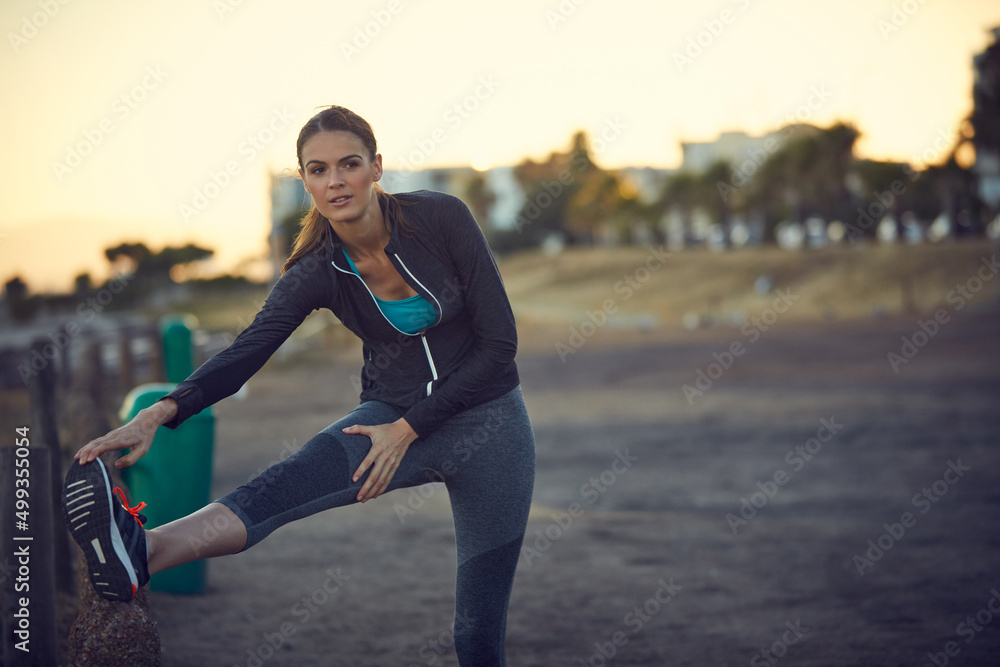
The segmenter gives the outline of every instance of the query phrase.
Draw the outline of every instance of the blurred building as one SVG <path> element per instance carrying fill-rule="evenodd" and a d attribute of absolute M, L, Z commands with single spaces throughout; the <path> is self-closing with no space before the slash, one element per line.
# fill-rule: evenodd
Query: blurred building
<path fill-rule="evenodd" d="M 379 184 L 389 193 L 407 192 L 419 190 L 432 190 L 460 196 L 464 185 L 475 171 L 470 167 L 460 167 L 456 168 L 434 168 L 419 170 L 386 170 Z"/>
<path fill-rule="evenodd" d="M 280 269 L 288 255 L 290 243 L 288 221 L 299 218 L 310 206 L 311 200 L 304 188 L 302 181 L 296 177 L 271 173 L 270 180 L 271 218 L 272 226 L 268 241 L 272 268 L 272 279 L 276 280 L 280 275 Z"/>
<path fill-rule="evenodd" d="M 484 192 L 491 198 L 487 216 L 477 215 L 477 221 L 488 236 L 491 230 L 514 230 L 518 214 L 525 202 L 524 192 L 514 176 L 514 167 L 501 167 L 479 172 L 470 167 L 455 167 L 418 170 L 385 170 L 380 185 L 389 193 L 407 192 L 425 189 L 448 193 L 460 198 L 475 211 L 477 206 L 470 196 L 470 184 L 477 175 L 482 176 L 485 182 Z M 287 257 L 296 222 L 310 207 L 311 201 L 299 178 L 283 174 L 271 174 L 270 181 L 271 213 L 272 228 L 268 238 L 274 280 L 280 275 L 280 268 Z"/>
<path fill-rule="evenodd" d="M 752 160 L 756 163 L 761 163 L 766 156 L 778 149 L 793 134 L 820 131 L 815 126 L 804 124 L 793 124 L 757 137 L 753 136 L 741 131 L 722 132 L 715 141 L 707 142 L 681 142 L 682 154 L 682 170 L 697 173 L 705 171 L 718 161 L 725 161 L 735 166 L 746 160 Z"/>
<path fill-rule="evenodd" d="M 736 163 L 744 159 L 754 151 L 765 150 L 764 145 L 766 141 L 777 133 L 771 133 L 761 137 L 754 137 L 741 131 L 722 132 L 716 140 L 709 142 L 681 142 L 683 160 L 681 169 L 697 173 L 705 171 L 713 164 L 721 160 L 732 163 Z"/>
<path fill-rule="evenodd" d="M 975 148 L 976 158 L 973 170 L 977 179 L 979 197 L 989 206 L 994 213 L 1000 211 L 1000 27 L 992 28 L 993 42 L 983 52 L 974 56 L 973 65 L 975 78 L 973 94 L 975 107 L 973 114 L 973 122 L 976 126 L 973 141 Z"/>
<path fill-rule="evenodd" d="M 733 162 L 751 150 L 756 148 L 763 149 L 764 137 L 753 137 L 741 131 L 722 132 L 716 140 L 709 142 L 681 142 L 682 154 L 682 170 L 694 172 L 704 172 L 714 163 L 721 160 Z"/>
<path fill-rule="evenodd" d="M 470 201 L 470 182 L 477 174 L 485 180 L 485 191 L 491 195 L 493 200 L 487 216 L 478 215 L 477 220 L 485 231 L 508 229 L 513 229 L 519 212 L 525 201 L 524 192 L 514 176 L 514 167 L 499 167 L 479 172 L 470 167 L 428 169 L 416 171 L 386 170 L 380 183 L 385 190 L 392 193 L 414 191 L 424 189 L 448 193 L 464 200 L 471 208 L 476 209 L 475 202 Z"/>

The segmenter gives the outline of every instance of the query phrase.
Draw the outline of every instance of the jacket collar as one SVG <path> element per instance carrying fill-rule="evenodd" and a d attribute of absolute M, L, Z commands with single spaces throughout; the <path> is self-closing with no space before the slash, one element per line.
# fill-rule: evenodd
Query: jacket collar
<path fill-rule="evenodd" d="M 399 225 L 390 220 L 391 224 L 390 238 L 384 249 L 387 255 L 396 254 L 400 238 Z M 328 233 L 326 245 L 330 250 L 331 254 L 342 248 L 343 243 L 339 238 L 330 222 L 327 219 Z M 389 213 L 381 200 L 380 205 L 382 209 L 383 216 L 388 217 Z"/>

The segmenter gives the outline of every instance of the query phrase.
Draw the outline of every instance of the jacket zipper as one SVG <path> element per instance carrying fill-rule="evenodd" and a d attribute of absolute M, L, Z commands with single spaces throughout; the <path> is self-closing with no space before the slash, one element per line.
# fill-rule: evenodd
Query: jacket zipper
<path fill-rule="evenodd" d="M 439 323 L 443 314 L 443 309 L 440 303 L 434 294 L 422 283 L 417 278 L 408 268 L 397 253 L 392 254 L 402 267 L 412 279 L 415 282 L 429 294 L 434 301 L 437 307 L 438 317 L 434 324 Z M 432 385 L 438 378 L 436 367 L 433 360 L 425 334 L 426 328 L 420 334 L 425 352 L 432 374 L 432 381 L 427 383 L 427 395 L 429 396 L 432 392 Z"/>
<path fill-rule="evenodd" d="M 438 379 L 438 375 L 436 369 L 429 347 L 427 340 L 423 332 L 420 335 L 432 375 L 432 381 L 428 382 L 427 385 L 426 392 L 428 396 L 432 393 L 433 382 Z"/>
<path fill-rule="evenodd" d="M 428 382 L 426 392 L 429 397 L 432 391 L 433 382 L 438 379 L 438 373 L 425 336 L 425 330 L 415 335 L 401 330 L 397 327 L 386 317 L 373 293 L 361 277 L 352 271 L 343 269 L 336 265 L 335 261 L 331 260 L 331 264 L 340 272 L 350 275 L 358 279 L 368 292 L 383 318 L 395 329 L 402 334 L 409 336 L 420 336 L 432 376 L 432 380 Z M 440 303 L 430 290 L 425 287 L 408 269 L 397 254 L 393 255 L 411 278 L 432 297 L 437 305 L 438 318 L 434 324 L 439 323 L 442 316 Z M 369 361 L 372 355 L 369 351 Z"/>

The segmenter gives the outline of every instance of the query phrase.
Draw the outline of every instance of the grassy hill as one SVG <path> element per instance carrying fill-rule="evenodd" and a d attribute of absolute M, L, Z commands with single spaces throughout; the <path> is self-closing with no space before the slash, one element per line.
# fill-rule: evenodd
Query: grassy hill
<path fill-rule="evenodd" d="M 805 321 L 827 318 L 864 318 L 879 314 L 927 313 L 939 306 L 953 307 L 960 293 L 952 293 L 953 303 L 948 305 L 948 294 L 963 285 L 975 303 L 997 302 L 1000 290 L 990 268 L 982 269 L 989 279 L 981 283 L 976 272 L 998 252 L 997 244 L 982 239 L 941 244 L 844 246 L 794 252 L 772 247 L 758 247 L 723 253 L 687 249 L 662 258 L 657 250 L 637 248 L 571 249 L 551 258 L 537 251 L 505 259 L 500 266 L 520 323 L 530 327 L 569 326 L 588 319 L 588 311 L 600 319 L 600 310 L 609 312 L 608 328 L 681 328 L 686 320 L 692 325 L 739 324 L 771 307 L 781 293 L 793 302 L 781 319 Z M 769 291 L 756 292 L 755 283 L 764 276 L 770 284 Z"/>
<path fill-rule="evenodd" d="M 551 257 L 538 251 L 502 258 L 500 268 L 518 320 L 522 344 L 564 338 L 569 328 L 608 315 L 601 332 L 683 332 L 686 314 L 688 325 L 737 327 L 750 318 L 760 316 L 783 294 L 794 301 L 780 316 L 782 322 L 869 318 L 877 315 L 926 314 L 941 306 L 952 308 L 947 295 L 961 285 L 974 292 L 972 304 L 1000 303 L 1000 279 L 976 283 L 977 271 L 999 251 L 996 244 L 985 239 L 936 244 L 847 246 L 792 252 L 773 247 L 759 247 L 721 253 L 697 249 L 673 253 L 647 248 L 573 248 Z M 250 322 L 268 293 L 263 289 L 236 296 L 223 294 L 203 296 L 176 309 L 196 314 L 203 328 L 235 334 Z M 333 328 L 322 326 L 335 320 L 324 311 L 312 315 L 293 337 L 325 335 L 339 346 L 348 341 Z M 764 275 L 770 284 L 770 290 L 758 294 L 754 285 Z"/>

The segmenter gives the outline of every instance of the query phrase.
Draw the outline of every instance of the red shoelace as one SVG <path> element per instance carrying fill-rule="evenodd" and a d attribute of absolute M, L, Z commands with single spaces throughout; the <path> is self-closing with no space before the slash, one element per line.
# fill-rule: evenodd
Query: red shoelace
<path fill-rule="evenodd" d="M 125 510 L 129 512 L 142 527 L 143 523 L 139 518 L 140 511 L 146 506 L 146 502 L 141 502 L 137 505 L 133 507 L 129 507 L 128 503 L 124 494 L 119 487 L 115 487 L 112 492 L 118 494 L 119 499 Z"/>

